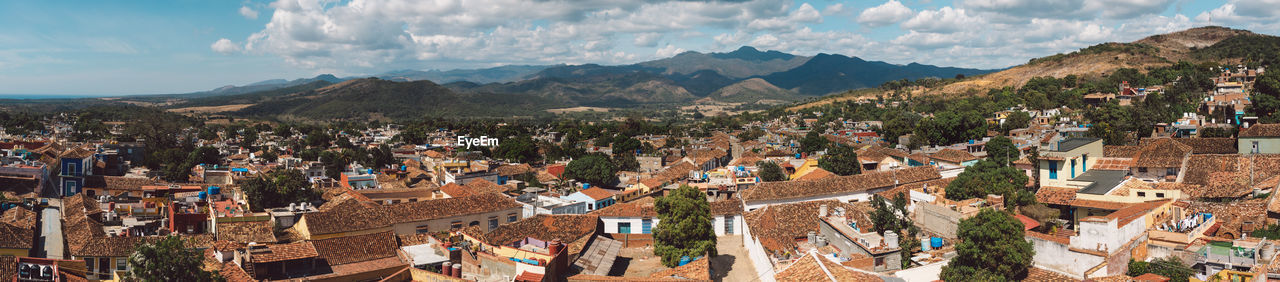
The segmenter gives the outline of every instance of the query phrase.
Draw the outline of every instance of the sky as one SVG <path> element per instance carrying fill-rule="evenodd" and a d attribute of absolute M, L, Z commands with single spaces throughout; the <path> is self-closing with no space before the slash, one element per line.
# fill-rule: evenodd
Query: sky
<path fill-rule="evenodd" d="M 1130 42 L 1150 35 L 1209 25 L 1225 26 L 1274 35 L 1280 33 L 1280 0 L 889 0 L 846 1 L 730 0 L 723 1 L 605 0 L 356 0 L 200 1 L 196 0 L 130 1 L 44 1 L 0 0 L 0 94 L 148 94 L 185 93 L 278 78 L 291 79 L 318 75 L 359 76 L 406 69 L 425 70 L 568 63 L 628 64 L 672 56 L 685 51 L 724 52 L 747 46 L 802 55 L 833 53 L 899 64 L 913 63 L 978 68 L 1002 68 L 1025 63 L 1028 59 L 1071 51 L 1103 42 Z"/>

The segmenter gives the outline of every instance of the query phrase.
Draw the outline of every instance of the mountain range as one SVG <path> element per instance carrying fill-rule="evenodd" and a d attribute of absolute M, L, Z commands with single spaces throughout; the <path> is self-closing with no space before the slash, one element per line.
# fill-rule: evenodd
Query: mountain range
<path fill-rule="evenodd" d="M 328 74 L 310 78 L 289 80 L 273 79 L 240 86 L 227 86 L 208 91 L 165 96 L 184 100 L 168 104 L 173 108 L 246 105 L 236 113 L 257 115 L 273 111 L 305 118 L 351 117 L 348 112 L 331 109 L 328 103 L 342 101 L 352 108 L 367 108 L 363 104 L 408 105 L 418 102 L 432 102 L 424 105 L 492 104 L 491 100 L 499 100 L 508 105 L 533 108 L 508 109 L 509 112 L 535 112 L 551 108 L 587 106 L 598 107 L 627 107 L 650 104 L 684 104 L 717 102 L 740 103 L 780 103 L 861 88 L 873 87 L 890 80 L 980 75 L 992 70 L 939 67 L 915 63 L 898 65 L 835 54 L 802 56 L 744 46 L 732 52 L 720 53 L 685 52 L 672 57 L 627 65 L 526 65 L 442 71 L 399 70 L 365 77 L 341 78 Z M 436 110 L 426 106 L 418 106 L 422 109 L 392 107 L 407 114 L 381 114 L 385 116 L 418 116 Z M 504 115 L 493 111 L 467 111 L 462 115 L 482 113 Z M 399 91 L 407 94 L 402 97 L 382 91 Z M 315 111 L 302 108 L 318 108 L 327 110 Z M 350 100 L 332 100 L 330 96 Z"/>

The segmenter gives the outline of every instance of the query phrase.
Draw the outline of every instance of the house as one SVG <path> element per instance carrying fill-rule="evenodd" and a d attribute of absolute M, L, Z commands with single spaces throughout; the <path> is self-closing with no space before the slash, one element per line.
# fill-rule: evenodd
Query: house
<path fill-rule="evenodd" d="M 1046 186 L 1065 187 L 1070 186 L 1067 182 L 1089 171 L 1095 162 L 1090 160 L 1090 157 L 1097 158 L 1103 156 L 1104 147 L 1101 139 L 1093 138 L 1069 138 L 1050 143 L 1047 149 L 1042 146 L 1040 155 L 1040 186 Z"/>
<path fill-rule="evenodd" d="M 1149 239 L 1147 230 L 1165 222 L 1170 218 L 1184 218 L 1191 214 L 1172 199 L 1166 199 L 1139 203 L 1128 204 L 1114 212 L 1103 216 L 1091 216 L 1081 219 L 1076 230 L 1064 229 L 1052 234 L 1041 233 L 1033 230 L 1025 230 L 1026 238 L 1032 242 L 1035 254 L 1032 260 L 1035 265 L 1079 279 L 1123 274 L 1126 269 L 1121 263 L 1119 267 L 1109 267 L 1112 262 L 1126 262 L 1130 260 L 1144 260 L 1148 257 L 1147 246 Z"/>
<path fill-rule="evenodd" d="M 816 237 L 818 246 L 826 243 L 838 250 L 837 255 L 842 258 L 849 258 L 869 256 L 873 258 L 872 268 L 876 271 L 889 271 L 901 269 L 902 264 L 901 249 L 898 243 L 899 235 L 891 231 L 886 231 L 883 236 L 869 228 L 858 225 L 871 223 L 864 221 L 860 222 L 844 215 L 844 209 L 839 209 L 830 211 L 820 207 L 818 218 L 819 224 L 819 231 L 815 234 L 821 234 L 823 237 Z"/>
<path fill-rule="evenodd" d="M 796 282 L 804 282 L 827 281 L 833 282 L 850 281 L 866 281 L 870 282 L 879 281 L 885 281 L 885 279 L 871 273 L 853 268 L 819 255 L 816 251 L 805 253 L 805 254 L 793 263 L 788 265 L 774 276 L 775 281 Z"/>
<path fill-rule="evenodd" d="M 897 187 L 942 178 L 935 166 L 922 166 L 882 172 L 868 172 L 861 174 L 845 176 L 835 176 L 814 180 L 801 180 L 758 183 L 755 187 L 739 193 L 747 211 L 755 210 L 770 205 L 826 200 L 837 200 L 843 202 L 850 202 L 869 201 L 873 194 Z"/>
<path fill-rule="evenodd" d="M 604 226 L 604 232 L 610 234 L 651 234 L 653 227 L 657 226 L 659 221 L 653 197 L 645 197 L 634 201 L 618 204 L 590 213 L 599 216 Z M 743 226 L 742 207 L 740 202 L 732 199 L 709 202 L 712 219 L 712 226 L 717 236 L 734 235 L 742 234 L 741 226 Z"/>
<path fill-rule="evenodd" d="M 241 258 L 240 263 L 253 279 L 263 280 L 272 279 L 284 279 L 309 275 L 321 267 L 317 259 L 319 255 L 312 243 L 308 241 L 292 243 L 267 245 L 251 244 L 244 251 L 237 254 Z"/>
<path fill-rule="evenodd" d="M 906 167 L 906 163 L 907 153 L 899 150 L 886 148 L 876 145 L 872 145 L 858 151 L 857 155 L 862 167 L 861 168 L 862 171 L 884 171 Z"/>
<path fill-rule="evenodd" d="M 1256 124 L 1240 130 L 1238 134 L 1238 148 L 1237 152 L 1240 154 L 1280 154 L 1280 124 Z"/>
<path fill-rule="evenodd" d="M 422 234 L 447 230 L 456 230 L 469 226 L 479 226 L 484 230 L 490 230 L 498 227 L 500 223 L 514 222 L 522 218 L 523 205 L 511 198 L 495 193 L 487 193 L 463 197 L 384 205 L 378 205 L 366 200 L 352 199 L 327 203 L 316 212 L 306 213 L 292 228 L 303 238 L 315 240 L 366 234 L 393 230 L 397 235 Z"/>
<path fill-rule="evenodd" d="M 1161 138 L 1141 147 L 1134 155 L 1130 170 L 1130 174 L 1137 178 L 1153 181 L 1177 182 L 1188 158 L 1192 152 L 1192 147 L 1166 138 Z"/>
<path fill-rule="evenodd" d="M 583 190 L 582 190 L 563 197 L 564 199 L 572 201 L 587 203 L 587 212 L 604 208 L 614 204 L 618 201 L 614 198 L 614 193 L 599 187 L 595 187 Z"/>
<path fill-rule="evenodd" d="M 537 215 L 512 223 L 506 224 L 487 232 L 481 231 L 480 228 L 472 227 L 465 228 L 460 232 L 466 240 L 477 246 L 481 246 L 479 250 L 505 258 L 536 259 L 550 260 L 556 255 L 549 252 L 549 243 L 558 240 L 567 243 L 569 257 L 576 257 L 604 232 L 603 225 L 596 215 Z"/>
<path fill-rule="evenodd" d="M 37 213 L 22 207 L 13 207 L 3 213 L 0 217 L 0 255 L 6 255 L 18 257 L 23 257 L 30 256 L 36 239 L 36 232 Z"/>
<path fill-rule="evenodd" d="M 92 169 L 94 165 L 94 153 L 82 148 L 77 147 L 66 151 L 58 155 L 58 164 L 59 168 L 57 178 L 57 182 L 60 188 L 60 195 L 64 196 L 71 196 L 81 192 L 85 183 L 85 177 L 92 175 Z"/>
<path fill-rule="evenodd" d="M 929 155 L 935 164 L 957 167 L 966 167 L 971 166 L 979 161 L 979 158 L 965 151 L 947 148 Z"/>

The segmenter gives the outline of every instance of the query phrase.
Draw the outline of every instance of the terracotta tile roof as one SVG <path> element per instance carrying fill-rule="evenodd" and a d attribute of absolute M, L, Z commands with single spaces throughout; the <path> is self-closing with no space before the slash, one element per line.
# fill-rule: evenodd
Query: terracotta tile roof
<path fill-rule="evenodd" d="M 1227 202 L 1218 202 L 1190 201 L 1186 210 L 1192 213 L 1208 212 L 1214 215 L 1219 223 L 1222 224 L 1221 228 L 1210 234 L 1210 236 L 1217 236 L 1230 233 L 1234 235 L 1238 238 L 1244 222 L 1249 221 L 1256 222 L 1265 222 L 1267 199 L 1250 199 L 1241 201 Z"/>
<path fill-rule="evenodd" d="M 602 188 L 597 187 L 593 187 L 585 190 L 581 190 L 581 192 L 592 199 L 597 201 L 612 197 L 615 195 L 611 192 Z"/>
<path fill-rule="evenodd" d="M 308 233 L 312 235 L 320 235 L 372 229 L 386 227 L 393 224 L 386 208 L 368 203 L 363 203 L 353 199 L 349 199 L 325 209 L 315 212 L 303 214 L 301 219 L 305 221 Z"/>
<path fill-rule="evenodd" d="M 14 207 L 4 212 L 0 217 L 0 222 L 7 223 L 22 228 L 32 229 L 36 227 L 38 215 L 37 213 L 28 209 L 18 207 Z"/>
<path fill-rule="evenodd" d="M 1078 207 L 1087 207 L 1108 210 L 1119 210 L 1127 206 L 1127 203 L 1094 200 L 1078 199 L 1072 199 L 1068 205 Z"/>
<path fill-rule="evenodd" d="M 432 150 L 428 150 L 423 152 L 422 151 L 422 155 L 427 157 L 436 159 L 443 158 L 444 156 L 445 155 L 437 151 Z"/>
<path fill-rule="evenodd" d="M 366 261 L 396 256 L 398 244 L 393 231 L 385 231 L 371 234 L 348 236 L 310 241 L 319 257 L 325 259 L 329 265 L 339 265 Z"/>
<path fill-rule="evenodd" d="M 1141 218 L 1157 208 L 1165 205 L 1171 203 L 1174 199 L 1167 199 L 1163 200 L 1157 200 L 1140 203 L 1129 204 L 1129 205 L 1103 217 L 1107 219 L 1115 219 L 1119 221 L 1119 226 L 1123 226 L 1136 219 Z"/>
<path fill-rule="evenodd" d="M 293 243 L 266 245 L 266 249 L 250 249 L 250 256 L 253 263 L 263 263 L 302 259 L 309 258 L 313 258 L 319 255 L 317 249 L 312 242 L 305 241 Z"/>
<path fill-rule="evenodd" d="M 217 230 L 216 235 L 219 240 L 228 240 L 240 243 L 275 243 L 277 240 L 273 232 L 274 225 L 271 221 L 265 220 L 260 221 L 252 221 L 230 222 L 217 223 Z"/>
<path fill-rule="evenodd" d="M 494 193 L 487 193 L 467 197 L 442 199 L 394 204 L 387 207 L 390 219 L 394 222 L 412 222 L 453 217 L 466 215 L 479 214 L 512 209 L 519 209 L 523 207 L 520 203 L 509 197 Z"/>
<path fill-rule="evenodd" d="M 928 188 L 932 190 L 941 191 L 946 187 L 956 178 L 952 177 L 953 178 L 945 178 L 913 183 L 903 185 L 876 193 L 879 196 L 889 199 L 896 197 L 899 193 L 903 193 L 905 197 L 909 197 L 909 190 L 923 190 L 924 188 Z"/>
<path fill-rule="evenodd" d="M 828 171 L 819 167 L 793 180 L 816 180 L 836 176 L 835 174 Z"/>
<path fill-rule="evenodd" d="M 17 269 L 17 260 L 15 256 L 9 255 L 2 255 L 0 258 L 0 278 L 3 278 L 7 280 L 15 280 L 18 274 Z"/>
<path fill-rule="evenodd" d="M 1095 159 L 1092 170 L 1118 170 L 1125 171 L 1129 170 L 1132 163 L 1132 159 L 1124 158 L 1115 158 L 1106 157 L 1102 158 Z"/>
<path fill-rule="evenodd" d="M 954 163 L 958 164 L 964 162 L 978 159 L 979 158 L 967 152 L 953 149 L 944 149 L 930 155 L 931 158 L 947 162 Z"/>
<path fill-rule="evenodd" d="M 1028 275 L 1024 281 L 1045 282 L 1057 282 L 1080 281 L 1079 279 L 1074 279 L 1068 276 L 1051 271 L 1039 268 L 1040 267 L 1032 267 L 1028 269 Z"/>
<path fill-rule="evenodd" d="M 92 238 L 84 241 L 79 244 L 78 248 L 74 247 L 70 248 L 69 252 L 74 256 L 81 257 L 125 257 L 130 255 L 137 246 L 163 239 L 162 237 L 152 236 L 148 237 L 114 237 Z"/>
<path fill-rule="evenodd" d="M 481 179 L 477 179 L 467 183 L 465 186 L 474 194 L 497 193 L 501 193 L 506 191 L 507 187 L 496 184 L 487 180 Z"/>
<path fill-rule="evenodd" d="M 1103 157 L 1114 158 L 1132 158 L 1135 154 L 1142 146 L 1130 146 L 1108 145 L 1104 145 Z"/>
<path fill-rule="evenodd" d="M 439 189 L 427 188 L 408 188 L 404 189 L 368 189 L 356 191 L 358 193 L 372 200 L 411 198 L 431 198 L 434 194 L 435 191 L 439 191 Z"/>
<path fill-rule="evenodd" d="M 91 157 L 96 153 L 86 150 L 80 147 L 76 147 L 69 150 L 67 150 L 57 156 L 61 158 L 83 159 Z"/>
<path fill-rule="evenodd" d="M 591 236 L 598 230 L 602 230 L 602 224 L 596 215 L 549 215 L 541 214 L 530 218 L 526 218 L 516 222 L 503 225 L 485 234 L 467 233 L 472 236 L 483 240 L 490 245 L 510 245 L 515 242 L 530 238 L 546 241 L 559 240 L 568 244 L 570 253 L 577 254 L 584 246 L 576 246 L 572 243 Z M 468 229 L 463 232 L 477 232 L 479 229 Z"/>
<path fill-rule="evenodd" d="M 908 155 L 908 159 L 927 165 L 931 162 L 929 155 L 922 153 L 916 153 L 914 154 Z"/>
<path fill-rule="evenodd" d="M 826 200 L 768 206 L 745 213 L 744 218 L 754 236 L 761 241 L 762 246 L 767 250 L 779 253 L 795 249 L 795 238 L 806 238 L 807 232 L 819 230 L 818 213 L 821 205 L 828 205 L 828 213 L 834 213 L 837 208 L 844 208 L 847 216 L 851 217 L 863 228 L 872 228 L 873 226 L 867 213 L 872 209 L 866 203 L 853 204 L 830 200 Z"/>
<path fill-rule="evenodd" d="M 711 277 L 710 258 L 706 257 L 701 258 L 690 262 L 682 266 L 679 266 L 651 274 L 650 277 L 659 278 L 671 277 L 705 281 L 710 281 Z"/>
<path fill-rule="evenodd" d="M 0 223 L 0 248 L 19 249 L 29 249 L 33 247 L 35 238 L 35 230 L 31 228 L 26 228 L 7 223 Z M 12 209 L 23 209 L 18 207 Z"/>
<path fill-rule="evenodd" d="M 1210 174 L 1208 184 L 1204 186 L 1203 192 L 1191 196 L 1198 198 L 1240 198 L 1252 192 L 1252 188 L 1249 184 L 1250 179 L 1247 173 L 1243 172 L 1225 172 L 1215 172 Z"/>
<path fill-rule="evenodd" d="M 1190 147 L 1193 154 L 1238 154 L 1238 141 L 1234 138 L 1173 138 L 1172 140 Z M 1141 140 L 1140 145 L 1145 145 L 1155 139 L 1148 138 Z"/>
<path fill-rule="evenodd" d="M 1093 282 L 1125 282 L 1138 281 L 1140 280 L 1135 280 L 1131 277 L 1123 274 L 1118 274 L 1120 275 L 1105 276 L 1093 278 L 1088 278 L 1090 279 L 1084 281 Z"/>
<path fill-rule="evenodd" d="M 168 185 L 164 182 L 148 178 L 115 176 L 108 176 L 94 175 L 85 177 L 85 181 L 84 188 L 97 188 L 109 190 L 141 191 L 143 186 Z"/>
<path fill-rule="evenodd" d="M 1175 142 L 1168 138 L 1161 138 L 1153 141 L 1141 147 L 1135 154 L 1133 158 L 1133 166 L 1140 167 L 1171 168 L 1181 167 L 1185 159 L 1190 155 L 1192 150 L 1190 146 Z"/>
<path fill-rule="evenodd" d="M 619 203 L 595 210 L 589 213 L 599 216 L 608 217 L 656 217 L 655 200 L 653 197 L 644 197 L 629 202 Z"/>
<path fill-rule="evenodd" d="M 1075 233 L 1072 229 L 1060 229 L 1054 234 L 1048 234 L 1042 233 L 1032 230 L 1024 230 L 1025 236 L 1060 243 L 1058 244 L 1069 245 L 1070 243 L 1070 237 L 1075 236 Z"/>
<path fill-rule="evenodd" d="M 534 171 L 530 165 L 521 163 L 523 164 L 510 164 L 499 166 L 493 170 L 501 176 L 512 176 L 519 175 L 530 172 Z"/>
<path fill-rule="evenodd" d="M 400 246 L 409 246 L 427 244 L 431 243 L 431 234 L 405 234 L 401 235 L 396 235 L 399 242 Z"/>
<path fill-rule="evenodd" d="M 870 172 L 856 175 L 831 177 L 817 180 L 767 182 L 758 184 L 754 187 L 741 193 L 741 198 L 748 202 L 757 201 L 804 198 L 816 196 L 824 196 L 858 192 L 884 188 L 891 188 L 895 185 L 903 185 L 942 178 L 935 166 L 923 166 L 897 170 L 878 172 Z"/>
<path fill-rule="evenodd" d="M 463 197 L 470 196 L 474 194 L 465 186 L 460 185 L 456 183 L 449 183 L 441 187 L 438 189 L 451 197 Z"/>
<path fill-rule="evenodd" d="M 1280 124 L 1256 124 L 1244 129 L 1239 131 L 1238 136 L 1242 138 L 1255 137 L 1280 137 Z"/>
<path fill-rule="evenodd" d="M 223 278 L 230 282 L 239 282 L 258 281 L 254 279 L 238 265 L 233 262 L 228 262 L 222 263 L 219 273 Z"/>
<path fill-rule="evenodd" d="M 797 282 L 832 281 L 833 282 L 844 281 L 883 281 L 883 279 L 875 275 L 849 269 L 839 264 L 824 258 L 820 258 L 815 254 L 809 254 L 793 263 L 785 269 L 775 275 L 776 281 Z"/>
<path fill-rule="evenodd" d="M 737 199 L 726 199 L 724 200 L 710 202 L 710 207 L 711 215 L 739 215 L 743 214 L 744 210 L 741 202 Z"/>
<path fill-rule="evenodd" d="M 681 281 L 686 282 L 690 280 L 685 279 L 669 277 L 662 278 L 646 277 L 609 276 L 589 274 L 577 274 L 567 278 L 567 281 L 576 282 L 612 281 L 643 281 L 647 282 L 666 281 Z"/>

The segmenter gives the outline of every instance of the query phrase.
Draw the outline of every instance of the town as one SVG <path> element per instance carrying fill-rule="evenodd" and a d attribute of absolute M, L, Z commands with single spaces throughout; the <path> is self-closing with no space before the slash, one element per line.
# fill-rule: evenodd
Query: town
<path fill-rule="evenodd" d="M 1164 100 L 1186 84 L 1137 85 L 1127 80 L 1080 95 L 1058 107 L 1028 106 L 1033 100 L 986 100 L 987 105 L 1012 104 L 989 113 L 911 113 L 904 98 L 866 97 L 798 111 L 780 110 L 696 119 L 683 125 L 659 124 L 631 117 L 605 121 L 430 121 L 418 123 L 338 123 L 327 126 L 182 116 L 163 112 L 111 116 L 92 110 L 44 116 L 9 116 L 0 146 L 3 205 L 0 270 L 23 281 L 128 280 L 139 275 L 186 276 L 232 280 L 405 281 L 707 281 L 936 281 L 1012 275 L 1030 281 L 1168 281 L 1170 273 L 1183 279 L 1248 281 L 1280 278 L 1279 242 L 1280 126 L 1248 111 L 1258 81 L 1275 77 L 1261 67 L 1221 66 L 1194 106 L 1171 122 L 1150 124 L 1144 133 L 1098 115 Z M 1035 78 L 1016 92 L 1052 87 L 1057 99 L 1072 99 L 1063 79 Z M 1158 78 L 1120 72 L 1102 80 L 1132 79 L 1160 83 Z"/>

